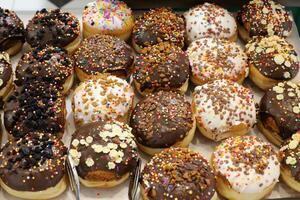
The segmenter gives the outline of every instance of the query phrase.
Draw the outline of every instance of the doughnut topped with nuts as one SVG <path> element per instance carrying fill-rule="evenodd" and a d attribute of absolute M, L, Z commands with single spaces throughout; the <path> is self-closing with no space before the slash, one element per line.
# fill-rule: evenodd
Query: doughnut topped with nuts
<path fill-rule="evenodd" d="M 212 156 L 212 163 L 215 174 L 220 174 L 219 178 L 224 180 L 225 184 L 229 184 L 230 188 L 239 193 L 248 194 L 253 194 L 260 193 L 269 188 L 275 185 L 278 180 L 280 173 L 280 164 L 278 160 L 277 155 L 270 144 L 262 141 L 262 140 L 255 136 L 239 136 L 235 137 L 231 137 L 222 142 L 216 149 Z"/>
<path fill-rule="evenodd" d="M 271 131 L 282 140 L 288 139 L 289 138 L 300 129 L 300 85 L 289 81 L 285 82 L 281 82 L 274 86 L 266 92 L 262 99 L 261 98 L 259 116 L 262 123 L 265 129 Z"/>
<path fill-rule="evenodd" d="M 200 153 L 194 152 L 185 148 L 169 148 L 154 156 L 145 166 L 142 172 L 141 181 L 141 192 L 144 199 L 193 199 L 210 200 L 216 198 L 215 184 L 215 178 L 213 172 L 206 159 L 202 157 Z"/>
<path fill-rule="evenodd" d="M 137 56 L 134 68 L 133 77 L 134 82 L 137 89 L 140 93 L 144 95 L 158 90 L 177 90 L 184 94 L 187 89 L 189 74 L 189 67 L 188 58 L 186 54 L 178 47 L 168 43 L 164 42 L 165 43 L 160 43 L 153 46 L 144 48 L 141 53 Z"/>
<path fill-rule="evenodd" d="M 207 3 L 203 3 L 205 4 L 198 5 L 188 10 L 184 15 L 186 21 L 186 25 L 187 39 L 189 43 L 201 38 L 206 37 L 215 37 L 227 39 L 234 42 L 237 38 L 237 25 L 235 19 L 230 12 L 223 8 L 215 4 Z"/>
<path fill-rule="evenodd" d="M 73 135 L 71 145 L 69 152 L 74 161 L 78 173 L 81 179 L 88 181 L 111 181 L 120 179 L 124 176 L 128 177 L 128 173 L 135 167 L 138 158 L 136 145 L 134 139 L 134 137 L 131 133 L 131 128 L 126 124 L 120 122 L 104 121 L 98 121 L 92 123 L 86 124 L 79 128 Z"/>
<path fill-rule="evenodd" d="M 169 42 L 181 48 L 184 46 L 184 42 L 185 28 L 184 18 L 173 12 L 169 9 L 165 8 L 156 8 L 144 13 L 143 15 L 136 19 L 135 25 L 133 29 L 132 38 L 133 45 L 135 49 L 139 52 L 145 47 L 151 46 L 157 44 L 161 42 Z"/>
<path fill-rule="evenodd" d="M 191 43 L 187 50 L 187 54 L 189 58 L 189 61 L 191 68 L 192 75 L 191 80 L 196 84 L 203 84 L 212 80 L 223 79 L 229 79 L 236 82 L 242 83 L 244 79 L 248 76 L 248 70 L 247 56 L 244 52 L 242 48 L 237 44 L 224 39 L 212 38 L 201 38 Z"/>
<path fill-rule="evenodd" d="M 293 46 L 289 43 L 283 38 L 276 36 L 269 36 L 267 37 L 257 37 L 251 40 L 246 46 L 246 52 L 248 56 L 248 60 L 249 64 L 253 66 L 263 75 L 269 78 L 277 80 L 289 80 L 295 77 L 299 70 L 299 63 L 296 51 Z"/>
<path fill-rule="evenodd" d="M 109 73 L 117 76 L 127 78 L 130 74 L 130 69 L 133 64 L 134 60 L 134 53 L 130 46 L 126 44 L 126 42 L 116 37 L 111 36 L 107 35 L 94 35 L 84 40 L 79 48 L 74 55 L 76 67 L 76 71 L 78 76 L 80 80 L 84 80 L 92 77 L 96 77 L 100 73 Z"/>
<path fill-rule="evenodd" d="M 125 122 L 127 122 L 133 103 L 134 93 L 132 88 L 125 80 L 112 76 L 103 75 L 103 76 L 97 79 L 93 79 L 82 82 L 76 89 L 74 92 L 73 101 L 73 105 L 74 117 L 76 125 L 80 125 L 95 121 L 102 120 L 110 119 Z"/>

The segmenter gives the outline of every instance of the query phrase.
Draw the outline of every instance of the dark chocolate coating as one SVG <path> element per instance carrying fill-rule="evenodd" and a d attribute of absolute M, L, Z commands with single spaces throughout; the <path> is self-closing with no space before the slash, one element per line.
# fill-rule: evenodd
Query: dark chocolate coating
<path fill-rule="evenodd" d="M 47 133 L 33 132 L 18 140 L 14 139 L 7 142 L 1 150 L 0 155 L 0 176 L 2 181 L 9 187 L 18 191 L 25 191 L 36 192 L 48 189 L 57 185 L 62 179 L 65 174 L 65 162 L 67 149 L 61 141 L 57 138 Z"/>
<path fill-rule="evenodd" d="M 146 164 L 142 172 L 141 183 L 145 190 L 146 195 L 150 200 L 173 199 L 177 198 L 179 200 L 210 200 L 215 193 L 215 177 L 208 163 L 200 154 L 184 148 L 171 148 L 163 151 L 152 158 L 150 162 Z"/>
<path fill-rule="evenodd" d="M 37 11 L 35 15 L 28 23 L 26 29 L 26 40 L 32 47 L 41 46 L 48 44 L 55 46 L 65 47 L 76 39 L 79 36 L 80 30 L 79 20 L 69 13 L 68 12 L 64 12 L 59 9 L 52 10 L 48 10 L 44 8 L 43 10 Z"/>
<path fill-rule="evenodd" d="M 65 104 L 64 97 L 60 94 L 58 90 L 55 86 L 48 83 L 45 83 L 39 80 L 29 82 L 20 87 L 17 87 L 14 92 L 10 95 L 4 105 L 4 123 L 5 127 L 9 134 L 13 136 L 18 138 L 23 136 L 30 132 L 35 131 L 47 132 L 55 134 L 59 133 L 59 134 L 63 133 L 64 129 L 65 119 Z"/>
<path fill-rule="evenodd" d="M 295 107 L 299 107 L 300 103 L 300 86 L 295 84 L 294 83 L 294 88 L 288 84 L 291 82 L 283 82 L 276 85 L 277 86 L 280 84 L 283 89 L 284 89 L 282 93 L 276 92 L 275 86 L 267 91 L 261 100 L 260 105 L 259 117 L 265 128 L 269 129 L 272 131 L 278 131 L 279 136 L 284 140 L 290 138 L 292 134 L 300 130 L 300 114 L 296 112 Z M 271 120 L 274 120 L 277 130 L 273 130 Z"/>
<path fill-rule="evenodd" d="M 24 43 L 25 41 L 24 31 L 24 27 L 23 23 L 13 10 L 11 11 L 7 9 L 0 8 L 0 51 L 4 51 L 14 46 L 17 42 L 21 42 Z"/>
<path fill-rule="evenodd" d="M 171 89 L 177 89 L 184 85 L 184 83 L 188 80 L 189 76 L 189 61 L 187 55 L 180 48 L 175 46 L 168 43 L 161 43 L 150 47 L 144 48 L 141 54 L 138 55 L 135 63 L 133 77 L 136 82 L 140 84 L 140 91 L 149 90 L 154 91 L 162 89 L 170 90 Z"/>
<path fill-rule="evenodd" d="M 61 86 L 65 83 L 67 78 L 71 76 L 73 72 L 73 62 L 71 58 L 70 58 L 65 50 L 59 47 L 48 46 L 43 48 L 38 47 L 29 52 L 24 54 L 18 64 L 16 68 L 16 82 L 15 80 L 16 85 L 21 85 L 25 82 L 31 81 L 37 78 L 39 78 L 43 81 L 55 84 Z"/>
<path fill-rule="evenodd" d="M 184 96 L 176 92 L 159 91 L 159 92 L 152 94 L 148 96 L 144 99 L 137 103 L 137 104 L 133 111 L 130 123 L 130 125 L 133 129 L 133 133 L 139 143 L 148 147 L 157 148 L 164 148 L 169 147 L 173 145 L 177 142 L 182 140 L 187 134 L 191 129 L 193 124 L 193 120 L 191 104 L 186 100 Z"/>
<path fill-rule="evenodd" d="M 8 54 L 0 52 L 0 79 L 1 81 L 0 90 L 6 87 L 9 81 L 12 77 L 12 68 L 11 63 L 10 63 Z"/>
<path fill-rule="evenodd" d="M 128 45 L 122 40 L 116 37 L 111 36 L 107 35 L 94 35 L 84 40 L 79 48 L 74 55 L 76 66 L 83 71 L 88 74 L 105 73 L 112 73 L 110 74 L 129 76 L 131 67 L 133 65 L 134 59 L 134 53 L 130 46 Z"/>

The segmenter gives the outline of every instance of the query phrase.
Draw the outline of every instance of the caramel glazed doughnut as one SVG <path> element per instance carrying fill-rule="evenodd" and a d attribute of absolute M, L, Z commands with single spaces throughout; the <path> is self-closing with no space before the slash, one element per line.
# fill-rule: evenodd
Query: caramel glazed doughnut
<path fill-rule="evenodd" d="M 206 137 L 212 140 L 217 141 L 230 137 L 230 136 L 243 135 L 249 132 L 256 122 L 256 112 L 254 96 L 250 89 L 244 87 L 234 82 L 227 80 L 216 80 L 216 81 L 205 84 L 201 86 L 197 86 L 193 94 L 193 110 L 196 118 L 197 126 L 201 133 Z"/>
<path fill-rule="evenodd" d="M 184 18 L 178 15 L 171 10 L 166 8 L 156 8 L 144 13 L 143 15 L 136 19 L 132 34 L 132 45 L 136 51 L 140 53 L 143 48 L 151 46 L 157 44 L 161 42 L 169 42 L 181 48 L 185 47 L 184 46 L 185 26 Z"/>
<path fill-rule="evenodd" d="M 18 140 L 9 140 L 0 151 L 0 183 L 2 188 L 11 195 L 24 199 L 49 199 L 58 196 L 65 191 L 67 184 L 65 176 L 65 162 L 67 149 L 59 139 L 52 135 L 47 133 L 33 132 Z"/>
<path fill-rule="evenodd" d="M 83 34 L 85 38 L 95 34 L 106 34 L 115 36 L 120 38 L 126 40 L 130 37 L 134 23 L 134 17 L 132 11 L 124 2 L 116 0 L 97 0 L 87 4 L 84 9 L 82 17 L 83 25 Z"/>
<path fill-rule="evenodd" d="M 61 11 L 60 9 L 48 10 L 44 8 L 43 10 L 37 11 L 33 18 L 28 22 L 26 29 L 26 40 L 32 47 L 43 46 L 48 44 L 50 45 L 62 47 L 70 53 L 75 51 L 79 45 L 81 41 L 80 34 L 80 25 L 78 19 L 70 13 Z"/>
<path fill-rule="evenodd" d="M 133 133 L 138 143 L 139 148 L 143 151 L 151 155 L 152 155 L 168 147 L 172 146 L 187 147 L 192 140 L 196 129 L 196 123 L 192 111 L 191 104 L 186 100 L 184 96 L 176 92 L 159 91 L 146 97 L 139 102 L 137 104 L 132 113 L 130 125 L 133 129 Z"/>
<path fill-rule="evenodd" d="M 0 52 L 0 107 L 4 106 L 3 105 L 3 101 L 7 100 L 6 99 L 6 98 L 12 90 L 13 88 L 13 75 L 12 68 L 8 53 L 4 52 Z"/>
<path fill-rule="evenodd" d="M 18 138 L 22 137 L 28 133 L 34 131 L 38 131 L 51 133 L 61 137 L 64 131 L 66 109 L 65 104 L 64 98 L 53 84 L 45 83 L 39 80 L 35 80 L 25 84 L 21 87 L 17 87 L 14 91 L 8 98 L 4 105 L 4 124 L 7 131 L 11 136 Z"/>
<path fill-rule="evenodd" d="M 129 174 L 133 169 L 136 166 L 138 157 L 136 143 L 135 145 L 134 137 L 131 133 L 131 128 L 127 125 L 120 122 L 100 121 L 92 123 L 86 124 L 81 127 L 73 134 L 71 146 L 69 153 L 73 159 L 82 184 L 88 187 L 97 187 L 106 188 L 113 187 L 127 180 Z"/>
<path fill-rule="evenodd" d="M 214 37 L 223 38 L 232 41 L 236 41 L 238 36 L 237 31 L 237 25 L 235 19 L 230 12 L 223 8 L 217 5 L 209 3 L 205 3 L 194 7 L 185 12 L 184 15 L 186 22 L 186 26 L 187 42 L 190 43 L 198 39 L 205 37 Z"/>
<path fill-rule="evenodd" d="M 263 199 L 271 192 L 278 180 L 280 173 L 280 164 L 278 160 L 277 155 L 270 144 L 262 141 L 262 140 L 255 136 L 239 136 L 226 139 L 225 141 L 218 146 L 212 156 L 212 164 L 216 177 L 216 186 L 219 193 L 226 198 L 232 200 L 256 200 Z"/>
<path fill-rule="evenodd" d="M 281 81 L 285 80 L 289 80 L 295 77 L 299 70 L 299 63 L 296 52 L 293 46 L 289 43 L 283 38 L 276 36 L 270 36 L 266 37 L 257 37 L 251 40 L 246 46 L 246 52 L 249 59 L 248 59 L 250 70 L 249 78 L 259 87 L 265 90 L 270 88 L 274 85 Z"/>
<path fill-rule="evenodd" d="M 261 132 L 273 143 L 279 147 L 283 141 L 289 138 L 296 132 L 300 129 L 300 85 L 289 81 L 279 83 L 272 88 L 267 91 L 261 100 L 260 105 L 258 127 Z"/>
<path fill-rule="evenodd" d="M 198 153 L 185 148 L 169 148 L 155 155 L 145 166 L 142 172 L 141 179 L 141 193 L 144 200 L 159 200 L 164 199 L 169 200 L 217 200 L 218 198 L 215 189 L 215 183 L 216 185 L 214 174 L 207 161 Z"/>
<path fill-rule="evenodd" d="M 134 62 L 134 53 L 133 49 L 122 40 L 116 37 L 111 36 L 107 35 L 94 35 L 84 40 L 77 51 L 75 52 L 74 56 L 76 67 L 75 69 L 78 77 L 81 81 L 97 77 L 98 74 L 105 73 L 109 73 L 117 76 L 122 78 L 126 78 L 130 75 L 130 71 L 132 66 Z"/>
<path fill-rule="evenodd" d="M 287 37 L 291 34 L 292 30 L 293 19 L 285 9 L 285 7 L 271 0 L 252 0 L 243 6 L 237 17 L 239 28 L 238 26 L 239 34 L 243 40 L 247 42 L 254 36 L 268 36 L 277 35 L 283 37 Z"/>
<path fill-rule="evenodd" d="M 15 12 L 7 9 L 0 8 L 0 51 L 6 51 L 8 54 L 12 56 L 18 53 L 22 48 L 24 41 L 25 43 L 24 27 L 23 23 L 19 17 L 17 16 Z"/>
<path fill-rule="evenodd" d="M 183 94 L 188 90 L 189 69 L 188 56 L 178 47 L 166 42 L 164 42 L 153 46 L 144 48 L 141 53 L 137 56 L 136 61 L 134 65 L 133 77 L 133 81 L 135 85 L 137 90 L 141 95 L 145 95 L 159 90 L 176 90 Z"/>
<path fill-rule="evenodd" d="M 66 94 L 73 85 L 74 73 L 73 62 L 65 50 L 59 47 L 48 46 L 43 48 L 39 47 L 35 48 L 29 52 L 24 54 L 20 60 L 16 68 L 16 79 L 15 81 L 16 85 L 20 86 L 26 82 L 39 78 L 43 81 L 52 83 L 56 85 L 61 89 L 63 94 Z"/>
<path fill-rule="evenodd" d="M 249 70 L 247 60 L 247 56 L 242 48 L 237 44 L 224 39 L 212 38 L 201 38 L 191 43 L 187 50 L 187 54 L 188 56 L 192 74 L 191 79 L 194 84 L 199 85 L 206 83 L 213 80 L 222 79 L 229 79 L 233 81 L 237 82 L 241 84 L 248 75 Z"/>

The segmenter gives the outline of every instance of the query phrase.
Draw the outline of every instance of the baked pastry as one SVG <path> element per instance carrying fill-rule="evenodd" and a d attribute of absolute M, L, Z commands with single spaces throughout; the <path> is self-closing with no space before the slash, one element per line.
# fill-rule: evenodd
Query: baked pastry
<path fill-rule="evenodd" d="M 133 135 L 131 133 L 131 128 L 127 125 L 120 122 L 104 121 L 98 121 L 92 123 L 86 124 L 79 128 L 73 135 L 71 145 L 69 152 L 74 161 L 81 183 L 87 187 L 94 187 L 107 188 L 116 186 L 126 181 L 130 173 L 136 165 L 138 157 L 137 150 Z"/>
<path fill-rule="evenodd" d="M 19 17 L 17 16 L 15 12 L 7 9 L 0 8 L 0 51 L 5 51 L 11 56 L 12 56 L 18 53 L 22 48 L 24 41 L 25 43 L 24 27 L 23 23 Z"/>
<path fill-rule="evenodd" d="M 62 94 L 66 94 L 73 85 L 74 73 L 74 67 L 73 60 L 69 56 L 65 50 L 59 47 L 47 46 L 43 48 L 37 47 L 30 51 L 24 54 L 19 61 L 15 71 L 16 75 L 16 79 L 15 81 L 16 85 L 21 86 L 26 82 L 31 81 L 37 79 L 57 85 L 61 90 Z"/>
<path fill-rule="evenodd" d="M 262 199 L 270 193 L 279 180 L 280 170 L 280 164 L 277 155 L 270 144 L 262 141 L 262 140 L 255 136 L 238 136 L 236 137 L 231 137 L 222 142 L 216 149 L 211 158 L 212 166 L 216 176 L 216 186 L 218 193 L 225 197 L 226 199 L 237 200 L 257 200 Z"/>
<path fill-rule="evenodd" d="M 191 79 L 194 84 L 199 85 L 209 82 L 213 80 L 222 79 L 229 79 L 233 81 L 237 82 L 241 84 L 248 75 L 249 70 L 247 60 L 247 56 L 242 48 L 237 44 L 224 39 L 214 38 L 201 38 L 191 43 L 187 50 L 187 54 L 189 58 L 189 62 L 191 67 Z"/>
<path fill-rule="evenodd" d="M 9 96 L 7 100 L 4 104 L 4 124 L 7 131 L 11 136 L 18 138 L 24 137 L 28 133 L 34 131 L 46 132 L 51 133 L 59 137 L 62 137 L 64 130 L 66 110 L 65 105 L 64 97 L 60 93 L 54 85 L 37 80 L 28 82 L 22 86 L 16 88 L 13 93 Z"/>
<path fill-rule="evenodd" d="M 134 134 L 139 148 L 148 154 L 153 155 L 161 151 L 165 148 L 173 146 L 187 147 L 192 140 L 196 129 L 196 122 L 192 113 L 191 104 L 186 100 L 184 96 L 172 91 L 159 91 L 146 97 L 137 103 L 132 113 L 130 125 L 133 129 L 133 134 Z"/>
<path fill-rule="evenodd" d="M 241 38 L 246 42 L 250 40 L 254 36 L 269 36 L 276 35 L 284 37 L 288 37 L 291 34 L 292 30 L 293 19 L 292 18 L 282 5 L 278 3 L 271 0 L 252 0 L 245 4 L 242 8 L 237 17 L 238 23 L 238 31 Z"/>
<path fill-rule="evenodd" d="M 268 140 L 275 144 L 275 145 L 280 146 L 283 141 L 289 138 L 296 132 L 300 129 L 300 85 L 289 81 L 287 82 L 281 82 L 274 86 L 266 92 L 260 102 L 258 129 L 266 136 Z"/>
<path fill-rule="evenodd" d="M 142 172 L 141 179 L 141 194 L 144 200 L 179 199 L 192 200 L 214 200 L 218 199 L 215 189 L 215 177 L 211 168 L 206 159 L 202 157 L 200 153 L 194 152 L 186 148 L 168 148 L 154 156 L 145 166 Z"/>
<path fill-rule="evenodd" d="M 85 38 L 97 34 L 106 34 L 116 36 L 124 40 L 126 40 L 130 37 L 134 23 L 134 17 L 132 11 L 123 1 L 113 0 L 96 0 L 87 4 L 84 9 L 82 17 L 83 25 L 83 34 Z"/>
<path fill-rule="evenodd" d="M 56 197 L 65 191 L 67 185 L 65 167 L 65 162 L 67 149 L 59 138 L 47 133 L 36 132 L 32 132 L 19 140 L 9 140 L 0 151 L 0 183 L 2 188 L 11 195 L 24 199 L 48 199 Z"/>
<path fill-rule="evenodd" d="M 193 100 L 192 105 L 199 131 L 206 137 L 215 141 L 219 141 L 231 136 L 244 135 L 249 132 L 256 122 L 256 112 L 254 96 L 250 89 L 246 88 L 239 84 L 228 80 L 222 79 L 223 80 L 218 80 L 196 87 L 193 94 Z"/>
<path fill-rule="evenodd" d="M 130 75 L 130 71 L 132 66 L 134 62 L 134 53 L 133 49 L 122 40 L 116 37 L 111 36 L 107 35 L 94 35 L 84 40 L 74 55 L 76 67 L 76 71 L 77 75 L 81 81 L 96 77 L 102 73 L 109 73 L 117 76 L 122 78 L 126 78 Z"/>
<path fill-rule="evenodd" d="M 176 90 L 183 94 L 187 91 L 188 86 L 189 74 L 189 64 L 187 55 L 178 47 L 166 42 L 160 43 L 150 47 L 145 47 L 139 55 L 137 56 L 133 71 L 133 81 L 137 90 L 141 95 L 145 95 L 154 92 L 158 90 Z"/>
<path fill-rule="evenodd" d="M 109 119 L 119 121 L 126 123 L 128 122 L 131 111 L 133 105 L 134 93 L 132 88 L 125 80 L 112 76 L 103 75 L 97 79 L 88 80 L 83 82 L 75 89 L 73 99 L 73 108 L 75 124 L 78 126 L 88 123 L 100 120 L 104 120 Z"/>
<path fill-rule="evenodd" d="M 142 15 L 136 19 L 132 35 L 132 44 L 134 48 L 137 52 L 141 52 L 144 47 L 148 47 L 162 42 L 169 42 L 181 48 L 185 47 L 184 46 L 185 24 L 183 17 L 175 13 L 171 9 L 165 8 L 156 8 L 146 12 Z"/>
<path fill-rule="evenodd" d="M 299 145 L 300 139 L 300 131 L 296 132 L 298 133 L 293 134 L 291 138 L 285 141 L 281 147 L 280 151 L 281 171 L 281 177 L 282 179 L 288 186 L 297 191 L 300 192 L 300 170 L 299 165 L 300 159 L 299 161 L 300 143 Z"/>
<path fill-rule="evenodd" d="M 207 3 L 206 3 L 196 6 L 190 9 L 186 12 L 184 14 L 185 19 L 186 23 L 186 28 L 187 42 L 190 43 L 198 39 L 205 37 L 212 37 L 223 38 L 232 41 L 236 41 L 238 36 L 237 29 L 237 25 L 235 19 L 231 13 L 225 9 L 215 4 Z"/>
<path fill-rule="evenodd" d="M 3 101 L 5 101 L 7 96 L 10 94 L 13 88 L 13 77 L 12 66 L 10 61 L 9 54 L 5 52 L 0 52 L 0 102 L 1 106 L 0 107 L 2 107 L 3 103 Z"/>
<path fill-rule="evenodd" d="M 26 27 L 26 39 L 32 48 L 33 47 L 48 45 L 63 47 L 65 49 L 70 53 L 74 52 L 77 48 L 81 42 L 80 31 L 80 25 L 78 19 L 70 13 L 62 11 L 59 9 L 52 10 L 48 10 L 44 8 L 43 10 L 37 11 L 33 18 L 29 21 Z"/>
<path fill-rule="evenodd" d="M 289 43 L 283 38 L 276 36 L 269 36 L 267 37 L 256 37 L 249 42 L 246 46 L 246 52 L 248 56 L 248 61 L 250 69 L 249 77 L 258 87 L 264 90 L 271 88 L 274 85 L 281 81 L 293 79 L 297 74 L 299 70 L 299 63 L 296 52 L 293 46 Z"/>

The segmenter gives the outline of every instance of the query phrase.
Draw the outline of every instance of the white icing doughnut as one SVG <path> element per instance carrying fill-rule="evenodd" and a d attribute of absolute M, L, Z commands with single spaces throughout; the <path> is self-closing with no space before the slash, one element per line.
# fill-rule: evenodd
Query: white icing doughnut
<path fill-rule="evenodd" d="M 114 76 L 105 76 L 98 79 L 92 80 L 88 80 L 81 83 L 75 91 L 73 99 L 74 119 L 77 124 L 83 124 L 96 121 L 102 119 L 115 119 L 121 118 L 127 115 L 131 109 L 134 97 L 134 93 L 132 88 L 125 80 L 118 78 Z"/>
<path fill-rule="evenodd" d="M 226 178 L 229 183 L 234 190 L 240 193 L 257 193 L 261 192 L 269 186 L 277 182 L 280 174 L 280 165 L 276 154 L 269 143 L 264 142 L 255 136 L 239 136 L 237 137 L 232 137 L 227 139 L 217 147 L 215 152 L 213 154 L 213 158 L 212 162 L 216 173 Z"/>
<path fill-rule="evenodd" d="M 211 37 L 211 36 L 229 39 L 233 37 L 237 34 L 237 25 L 234 17 L 225 9 L 217 5 L 208 3 L 205 3 L 192 8 L 184 14 L 186 21 L 186 26 L 187 38 L 189 42 L 191 42 L 197 39 L 204 37 Z"/>
<path fill-rule="evenodd" d="M 232 126 L 236 126 L 241 124 L 245 124 L 249 129 L 255 124 L 256 120 L 256 112 L 255 105 L 254 96 L 250 89 L 246 88 L 239 84 L 228 80 L 222 79 L 224 80 L 216 80 L 212 82 L 196 87 L 193 96 L 193 104 L 195 107 L 195 114 L 197 121 L 197 123 L 201 125 L 201 127 L 212 132 L 216 138 L 223 133 L 229 130 Z"/>
<path fill-rule="evenodd" d="M 187 50 L 188 55 L 191 68 L 192 74 L 196 79 L 200 79 L 203 83 L 214 79 L 229 79 L 233 81 L 237 81 L 243 77 L 248 75 L 249 70 L 247 60 L 247 56 L 239 45 L 233 42 L 228 41 L 224 39 L 212 38 L 201 38 L 191 43 Z"/>

